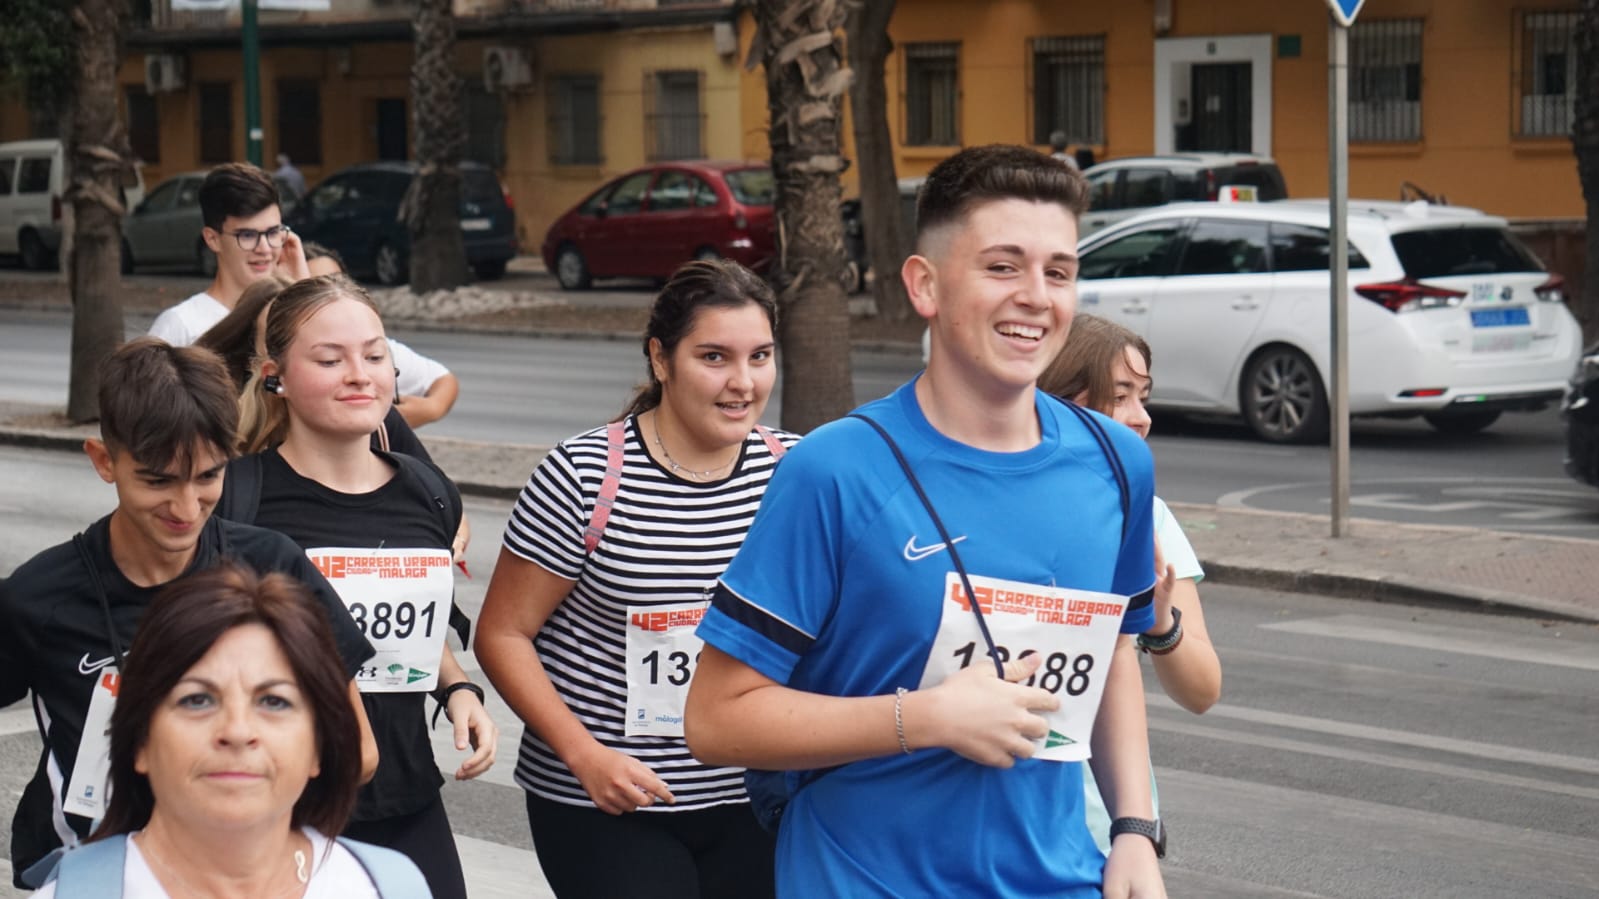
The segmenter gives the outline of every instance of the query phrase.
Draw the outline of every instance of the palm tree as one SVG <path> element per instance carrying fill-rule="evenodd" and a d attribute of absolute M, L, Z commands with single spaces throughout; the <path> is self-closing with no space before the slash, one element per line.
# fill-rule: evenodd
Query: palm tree
<path fill-rule="evenodd" d="M 839 32 L 847 11 L 842 0 L 760 0 L 756 6 L 758 34 L 749 58 L 763 61 L 767 76 L 771 162 L 776 182 L 777 255 L 771 274 L 781 307 L 780 335 L 784 392 L 782 425 L 801 433 L 845 414 L 854 404 L 849 348 L 849 315 L 843 286 L 844 254 L 840 200 L 842 98 L 852 77 L 844 60 Z"/>
<path fill-rule="evenodd" d="M 1576 33 L 1577 65 L 1576 87 L 1571 135 L 1587 212 L 1586 247 L 1586 275 L 1580 296 L 1573 297 L 1576 317 L 1583 325 L 1585 337 L 1590 341 L 1599 336 L 1599 227 L 1594 227 L 1599 221 L 1599 0 L 1582 0 Z"/>
<path fill-rule="evenodd" d="M 886 57 L 893 47 L 887 29 L 896 4 L 894 0 L 862 0 L 851 5 L 846 25 L 850 69 L 856 74 L 850 93 L 850 108 L 858 160 L 862 212 L 868 257 L 875 276 L 875 291 L 878 314 L 892 321 L 904 321 L 915 315 L 898 272 L 910 250 L 909 223 L 903 221 L 887 113 L 888 104 L 885 80 Z"/>
<path fill-rule="evenodd" d="M 76 47 L 75 76 L 68 111 L 65 146 L 69 183 L 63 195 L 72 209 L 72 248 L 68 255 L 70 295 L 74 304 L 67 417 L 76 423 L 98 419 L 98 390 L 100 365 L 122 340 L 124 326 L 120 300 L 120 222 L 125 210 L 121 187 L 130 156 L 126 132 L 118 113 L 118 70 L 121 59 L 121 41 L 128 14 L 127 0 L 78 0 L 70 14 Z"/>
<path fill-rule="evenodd" d="M 458 287 L 468 282 L 468 268 L 460 228 L 461 175 L 459 166 L 464 139 L 461 116 L 462 84 L 453 69 L 455 26 L 451 0 L 420 0 L 415 21 L 414 58 L 411 76 L 411 89 L 416 128 L 416 152 L 419 168 L 399 212 L 406 224 L 411 238 L 410 287 L 417 294 Z"/>

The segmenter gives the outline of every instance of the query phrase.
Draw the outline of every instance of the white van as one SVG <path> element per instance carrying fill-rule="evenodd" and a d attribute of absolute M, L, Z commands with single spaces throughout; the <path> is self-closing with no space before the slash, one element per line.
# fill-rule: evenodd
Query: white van
<path fill-rule="evenodd" d="M 17 255 L 26 269 L 41 269 L 53 265 L 61 244 L 63 203 L 62 197 L 65 181 L 62 143 L 57 138 L 0 143 L 0 255 Z M 142 200 L 144 191 L 142 176 L 136 164 L 123 178 L 125 206 L 130 208 Z"/>

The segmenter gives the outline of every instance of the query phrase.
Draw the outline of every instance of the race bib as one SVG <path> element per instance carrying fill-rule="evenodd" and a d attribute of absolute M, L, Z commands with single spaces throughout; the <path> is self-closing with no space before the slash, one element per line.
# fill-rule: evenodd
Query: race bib
<path fill-rule="evenodd" d="M 307 555 L 340 596 L 355 623 L 377 652 L 357 673 L 356 683 L 363 693 L 430 691 L 436 686 L 454 586 L 450 551 L 443 549 L 384 549 L 330 547 L 309 549 Z"/>
<path fill-rule="evenodd" d="M 1033 758 L 1061 761 L 1081 761 L 1089 758 L 1092 729 L 1127 602 L 1126 597 L 976 576 L 969 577 L 1001 662 L 1035 653 L 1045 656 L 1042 667 L 1023 683 L 1043 689 L 1061 698 L 1060 708 L 1045 715 L 1050 730 Z M 955 672 L 974 664 L 993 665 L 957 572 L 949 572 L 941 601 L 941 621 L 918 688 L 934 687 Z"/>
<path fill-rule="evenodd" d="M 109 798 L 109 763 L 111 719 L 120 683 L 118 669 L 114 666 L 107 666 L 98 672 L 84 723 L 71 779 L 62 803 L 65 812 L 97 820 L 103 817 Z"/>
<path fill-rule="evenodd" d="M 627 704 L 625 735 L 683 736 L 683 714 L 686 694 L 704 642 L 693 633 L 708 607 L 706 601 L 669 605 L 629 606 L 626 630 Z"/>

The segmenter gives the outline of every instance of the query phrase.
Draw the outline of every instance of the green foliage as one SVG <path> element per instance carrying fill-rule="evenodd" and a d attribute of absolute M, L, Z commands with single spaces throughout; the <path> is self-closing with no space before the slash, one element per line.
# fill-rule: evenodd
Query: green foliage
<path fill-rule="evenodd" d="M 60 0 L 7 0 L 5 17 L 0 17 L 0 85 L 23 92 L 31 106 L 37 109 L 60 109 L 73 80 L 74 54 L 73 32 L 68 5 Z"/>

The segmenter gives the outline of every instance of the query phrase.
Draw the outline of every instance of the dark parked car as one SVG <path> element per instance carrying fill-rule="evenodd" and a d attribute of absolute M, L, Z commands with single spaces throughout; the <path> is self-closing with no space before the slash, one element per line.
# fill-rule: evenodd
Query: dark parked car
<path fill-rule="evenodd" d="M 1106 161 L 1084 171 L 1090 189 L 1090 210 L 1082 217 L 1079 236 L 1084 237 L 1150 208 L 1176 202 L 1218 200 L 1222 189 L 1228 187 L 1242 188 L 1253 194 L 1250 199 L 1260 202 L 1284 199 L 1288 194 L 1282 173 L 1272 159 L 1244 154 L 1212 153 L 1188 153 L 1163 156 L 1129 157 Z"/>
<path fill-rule="evenodd" d="M 335 173 L 310 190 L 284 219 L 303 240 L 318 242 L 340 253 L 352 275 L 374 278 L 385 286 L 402 283 L 408 278 L 410 245 L 407 228 L 397 217 L 400 204 L 417 170 L 411 162 L 375 162 L 359 164 Z M 463 185 L 460 207 L 460 225 L 468 262 L 478 277 L 489 281 L 500 277 L 517 251 L 515 217 L 510 198 L 491 169 L 470 161 L 461 165 Z"/>
<path fill-rule="evenodd" d="M 1566 470 L 1572 478 L 1599 488 L 1599 343 L 1588 347 L 1581 358 L 1572 379 L 1571 386 L 1563 405 L 1563 411 L 1567 429 L 1567 453 L 1565 463 Z"/>
<path fill-rule="evenodd" d="M 652 165 L 626 173 L 603 186 L 552 223 L 541 248 L 545 264 L 566 290 L 586 289 L 594 278 L 621 277 L 667 278 L 682 264 L 694 259 L 725 257 L 762 272 L 774 253 L 773 226 L 774 180 L 769 166 L 757 162 L 679 161 Z"/>

